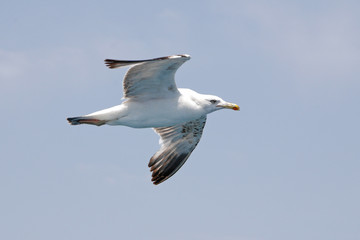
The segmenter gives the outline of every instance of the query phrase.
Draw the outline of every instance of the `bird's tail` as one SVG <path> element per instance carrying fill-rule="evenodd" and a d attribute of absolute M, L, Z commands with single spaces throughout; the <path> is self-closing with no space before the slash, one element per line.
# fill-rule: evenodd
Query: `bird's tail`
<path fill-rule="evenodd" d="M 100 126 L 106 123 L 108 121 L 102 120 L 101 120 L 91 117 L 83 116 L 79 116 L 81 117 L 75 117 L 67 118 L 67 121 L 72 125 L 89 124 L 93 125 Z"/>

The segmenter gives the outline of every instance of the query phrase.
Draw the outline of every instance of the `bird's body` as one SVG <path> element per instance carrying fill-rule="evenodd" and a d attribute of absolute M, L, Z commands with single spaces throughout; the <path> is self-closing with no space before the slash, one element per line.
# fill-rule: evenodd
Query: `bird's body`
<path fill-rule="evenodd" d="M 160 136 L 161 149 L 150 159 L 149 166 L 153 174 L 153 179 L 154 184 L 158 184 L 164 181 L 170 177 L 182 166 L 198 143 L 201 137 L 202 131 L 206 121 L 206 115 L 211 112 L 225 108 L 230 108 L 236 110 L 240 110 L 236 104 L 228 103 L 216 96 L 200 94 L 190 89 L 181 88 L 177 88 L 175 83 L 174 76 L 176 71 L 186 60 L 190 59 L 190 55 L 177 55 L 147 60 L 133 61 L 109 60 L 105 60 L 106 64 L 111 68 L 116 68 L 131 65 L 135 65 L 128 70 L 123 83 L 125 100 L 122 104 L 86 115 L 67 119 L 72 125 L 85 124 L 91 124 L 99 126 L 104 124 L 111 125 L 122 125 L 135 128 L 153 128 Z"/>
<path fill-rule="evenodd" d="M 122 125 L 135 128 L 151 128 L 171 126 L 196 119 L 209 113 L 200 104 L 196 102 L 195 96 L 199 94 L 189 89 L 179 89 L 180 93 L 178 95 L 164 99 L 154 99 L 150 101 L 139 101 L 136 99 L 131 99 L 123 102 L 122 104 L 86 115 L 84 117 L 92 117 L 102 121 L 109 125 Z M 132 111 L 132 109 L 137 109 L 136 111 Z"/>

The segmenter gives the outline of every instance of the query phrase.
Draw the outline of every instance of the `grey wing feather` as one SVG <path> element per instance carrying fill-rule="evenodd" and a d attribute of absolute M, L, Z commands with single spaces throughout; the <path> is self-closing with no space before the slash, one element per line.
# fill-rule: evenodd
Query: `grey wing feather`
<path fill-rule="evenodd" d="M 152 182 L 156 185 L 166 180 L 176 173 L 186 161 L 199 142 L 206 122 L 206 116 L 202 116 L 201 118 L 181 124 L 169 127 L 156 128 L 154 129 L 160 136 L 161 149 L 153 155 L 149 162 L 150 171 L 152 171 Z"/>
<path fill-rule="evenodd" d="M 121 60 L 109 59 L 105 59 L 105 65 L 111 69 L 118 68 L 130 65 L 132 65 L 145 62 L 155 61 L 168 59 L 170 57 L 161 57 L 159 58 L 150 59 L 144 60 Z"/>
<path fill-rule="evenodd" d="M 126 74 L 123 82 L 124 98 L 142 98 L 146 99 L 157 98 L 163 98 L 168 96 L 172 96 L 179 93 L 175 81 L 174 76 L 178 68 L 186 61 L 190 59 L 190 55 L 175 55 L 172 56 L 157 58 L 146 60 L 134 60 L 136 61 L 120 60 L 106 59 L 105 64 L 110 68 L 117 68 L 130 65 L 135 65 L 130 68 Z"/>

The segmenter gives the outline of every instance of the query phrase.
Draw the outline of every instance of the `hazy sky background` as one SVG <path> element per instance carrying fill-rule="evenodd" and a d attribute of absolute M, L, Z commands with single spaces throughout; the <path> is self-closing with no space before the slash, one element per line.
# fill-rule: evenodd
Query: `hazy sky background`
<path fill-rule="evenodd" d="M 1 1 L 0 6 L 0 108 L 1 112 L 0 209 L 0 240 L 108 240 L 127 239 L 166 240 L 170 239 L 243 240 L 360 240 L 360 14 L 359 1 L 171 1 L 36 1 Z M 157 186 L 151 184 L 147 161 L 158 149 L 158 136 L 150 129 L 143 130 L 120 127 L 69 126 L 66 117 L 84 114 L 119 104 L 122 96 L 122 79 L 126 69 L 108 70 L 103 63 L 104 58 L 139 59 L 158 57 L 180 53 L 190 54 L 193 58 L 182 66 L 176 76 L 178 86 L 190 88 L 202 93 L 214 94 L 240 105 L 241 111 L 220 111 L 209 115 L 201 142 L 183 167 L 172 178 Z"/>

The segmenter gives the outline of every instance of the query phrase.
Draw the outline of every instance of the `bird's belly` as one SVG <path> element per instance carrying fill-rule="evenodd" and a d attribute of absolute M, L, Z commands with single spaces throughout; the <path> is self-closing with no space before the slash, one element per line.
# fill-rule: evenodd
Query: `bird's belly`
<path fill-rule="evenodd" d="M 186 106 L 185 107 L 171 101 L 163 101 L 158 103 L 156 102 L 136 104 L 137 103 L 130 103 L 127 109 L 133 109 L 128 112 L 125 116 L 117 120 L 111 122 L 110 125 L 123 125 L 135 128 L 149 128 L 164 127 L 176 125 L 182 123 L 196 119 L 205 114 L 197 109 L 192 107 Z"/>

